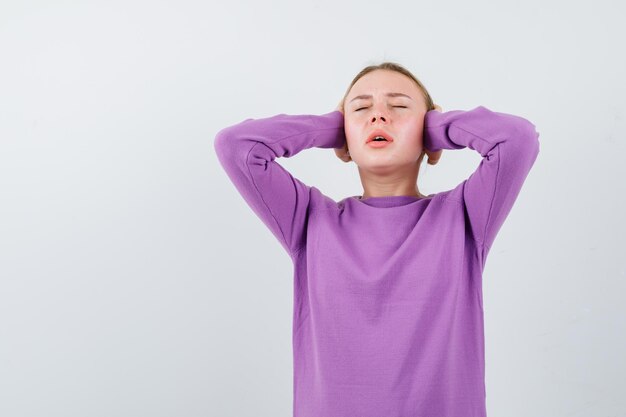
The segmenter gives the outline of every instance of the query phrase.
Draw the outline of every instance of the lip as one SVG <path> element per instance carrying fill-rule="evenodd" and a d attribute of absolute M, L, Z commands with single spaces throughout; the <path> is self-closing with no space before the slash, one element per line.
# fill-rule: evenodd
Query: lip
<path fill-rule="evenodd" d="M 391 142 L 389 141 L 369 141 L 371 142 L 367 142 L 366 146 L 368 146 L 374 148 L 383 148 L 391 145 Z"/>
<path fill-rule="evenodd" d="M 372 131 L 368 137 L 365 144 L 369 144 L 376 136 L 383 136 L 389 141 L 385 142 L 374 142 L 377 144 L 379 143 L 384 144 L 388 144 L 394 141 L 393 137 L 382 129 L 377 129 L 373 131 Z"/>

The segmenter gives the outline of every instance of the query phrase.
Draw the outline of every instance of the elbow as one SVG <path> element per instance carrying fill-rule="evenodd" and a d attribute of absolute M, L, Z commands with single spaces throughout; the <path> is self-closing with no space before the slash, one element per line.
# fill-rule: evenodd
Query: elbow
<path fill-rule="evenodd" d="M 218 158 L 218 159 L 222 159 L 223 156 L 228 147 L 228 143 L 229 141 L 228 136 L 224 134 L 224 130 L 220 130 L 215 136 L 213 141 L 213 145 L 214 151 Z"/>
<path fill-rule="evenodd" d="M 216 133 L 214 139 L 214 149 L 218 152 L 225 152 L 228 150 L 238 146 L 239 140 L 245 136 L 239 124 L 233 125 L 223 128 Z"/>
<path fill-rule="evenodd" d="M 230 127 L 221 130 L 216 134 L 214 138 L 213 145 L 214 151 L 217 157 L 221 161 L 225 161 L 235 159 L 238 152 L 239 145 L 237 145 L 241 142 L 237 140 L 238 136 L 235 132 L 232 131 Z"/>
<path fill-rule="evenodd" d="M 508 141 L 516 157 L 519 162 L 525 161 L 527 166 L 529 167 L 533 165 L 539 153 L 540 148 L 539 135 L 534 124 L 528 120 L 518 117 L 511 130 L 508 136 Z"/>
<path fill-rule="evenodd" d="M 531 121 L 527 121 L 524 124 L 524 128 L 521 133 L 521 135 L 524 139 L 524 145 L 528 153 L 532 156 L 534 161 L 540 150 L 539 133 L 536 129 L 536 127 Z"/>
<path fill-rule="evenodd" d="M 247 123 L 256 119 L 248 118 L 239 123 L 225 127 L 218 131 L 214 137 L 214 150 L 218 155 L 233 151 L 233 150 L 241 145 L 247 135 L 244 133 L 244 129 L 247 129 Z"/>

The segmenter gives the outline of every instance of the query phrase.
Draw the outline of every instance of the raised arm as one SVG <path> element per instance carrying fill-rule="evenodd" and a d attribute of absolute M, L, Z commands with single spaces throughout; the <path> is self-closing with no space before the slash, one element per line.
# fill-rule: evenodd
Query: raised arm
<path fill-rule="evenodd" d="M 291 257 L 303 245 L 310 195 L 310 187 L 292 175 L 274 159 L 280 157 L 290 157 L 307 148 L 341 148 L 345 142 L 343 115 L 339 110 L 320 115 L 293 115 L 281 114 L 261 119 L 247 119 L 235 125 L 223 129 L 216 134 L 214 147 L 218 158 L 226 173 L 246 202 L 276 237 Z"/>
<path fill-rule="evenodd" d="M 468 111 L 456 110 L 444 112 L 433 110 L 426 113 L 424 125 L 424 146 L 431 151 L 443 149 L 461 149 L 467 147 L 480 153 L 483 158 L 478 167 L 462 184 L 462 197 L 474 238 L 482 248 L 482 257 L 484 261 L 501 227 L 510 211 L 539 152 L 538 132 L 530 121 L 518 116 L 493 111 L 481 106 Z"/>

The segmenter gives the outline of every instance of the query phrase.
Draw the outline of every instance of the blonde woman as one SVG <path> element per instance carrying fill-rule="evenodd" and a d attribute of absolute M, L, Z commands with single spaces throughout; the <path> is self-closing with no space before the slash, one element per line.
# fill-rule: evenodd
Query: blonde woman
<path fill-rule="evenodd" d="M 294 378 L 293 412 L 295 417 L 482 417 L 486 415 L 482 277 L 487 255 L 540 151 L 535 125 L 521 117 L 493 111 L 483 107 L 443 112 L 417 78 L 399 64 L 388 62 L 363 69 L 353 80 L 336 110 L 320 115 L 278 115 L 261 119 L 248 119 L 219 131 L 214 143 L 218 158 L 237 190 L 289 254 L 294 264 L 293 342 Z M 356 163 L 364 192 L 337 201 L 297 179 L 276 162 L 276 158 L 289 157 L 312 147 L 333 149 L 342 161 Z M 418 171 L 425 155 L 429 164 L 436 165 L 444 149 L 453 150 L 470 148 L 483 157 L 473 174 L 452 189 L 429 195 L 421 194 L 418 185 Z"/>

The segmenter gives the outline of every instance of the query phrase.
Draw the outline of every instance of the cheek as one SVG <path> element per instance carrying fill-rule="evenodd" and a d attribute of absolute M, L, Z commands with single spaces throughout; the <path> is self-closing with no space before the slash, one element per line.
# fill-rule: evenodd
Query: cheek
<path fill-rule="evenodd" d="M 405 131 L 407 136 L 413 144 L 417 144 L 421 145 L 423 141 L 423 121 L 416 120 L 407 125 L 407 129 Z"/>
<path fill-rule="evenodd" d="M 357 145 L 360 139 L 359 138 L 359 132 L 347 125 L 344 125 L 344 130 L 347 142 L 349 147 Z"/>

